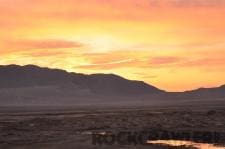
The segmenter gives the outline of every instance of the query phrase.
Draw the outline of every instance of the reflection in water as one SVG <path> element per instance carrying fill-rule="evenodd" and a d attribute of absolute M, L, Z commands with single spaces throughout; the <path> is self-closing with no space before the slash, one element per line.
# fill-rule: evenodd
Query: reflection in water
<path fill-rule="evenodd" d="M 197 143 L 190 141 L 173 140 L 157 140 L 155 141 L 147 141 L 147 143 L 155 144 L 159 144 L 173 146 L 185 146 L 189 147 L 187 146 L 193 147 L 199 149 L 225 149 L 225 147 L 218 146 L 211 144 L 201 143 Z"/>

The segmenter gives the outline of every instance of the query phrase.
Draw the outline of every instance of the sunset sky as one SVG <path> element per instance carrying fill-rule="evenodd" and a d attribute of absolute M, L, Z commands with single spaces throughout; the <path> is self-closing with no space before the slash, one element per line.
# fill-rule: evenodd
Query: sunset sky
<path fill-rule="evenodd" d="M 142 80 L 161 89 L 169 91 L 181 91 L 195 89 L 201 87 L 210 87 L 219 86 L 225 83 L 225 0 L 0 0 L 0 65 L 17 64 L 21 65 L 32 64 L 47 67 L 64 69 L 71 72 L 88 73 L 112 73 L 117 74 L 129 79 Z"/>

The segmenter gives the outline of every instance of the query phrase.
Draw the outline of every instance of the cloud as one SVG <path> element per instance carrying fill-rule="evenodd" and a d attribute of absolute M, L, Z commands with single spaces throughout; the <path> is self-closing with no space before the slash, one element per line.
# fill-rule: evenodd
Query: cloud
<path fill-rule="evenodd" d="M 144 51 L 144 52 L 138 51 L 140 52 L 120 51 L 116 51 L 112 52 L 104 53 L 100 53 L 84 54 L 83 57 L 87 60 L 85 61 L 90 62 L 87 64 L 78 66 L 77 68 L 86 69 L 94 69 L 98 70 L 105 69 L 127 68 L 158 68 L 174 66 L 178 65 L 183 62 L 186 61 L 186 58 L 177 56 L 151 56 L 151 54 L 153 53 Z"/>
<path fill-rule="evenodd" d="M 6 47 L 8 47 L 10 49 L 26 50 L 35 49 L 54 49 L 71 48 L 78 48 L 84 46 L 84 45 L 78 42 L 72 41 L 63 40 L 59 39 L 45 39 L 37 40 L 29 39 L 27 40 L 10 40 L 5 42 Z"/>
<path fill-rule="evenodd" d="M 174 68 L 179 69 L 177 68 L 195 69 L 201 70 L 218 69 L 218 70 L 224 68 L 225 66 L 225 62 L 223 57 L 216 57 L 212 58 L 208 57 L 202 57 L 196 58 L 186 57 L 166 56 L 162 56 L 160 57 L 152 57 L 147 65 L 148 66 L 152 68 L 166 68 L 164 69 Z"/>
<path fill-rule="evenodd" d="M 219 7 L 224 5 L 225 4 L 224 0 L 166 0 L 169 2 L 167 3 L 171 3 L 173 6 L 180 7 L 216 7 L 220 6 Z"/>
<path fill-rule="evenodd" d="M 25 51 L 20 53 L 21 56 L 28 57 L 36 57 L 41 58 L 46 57 L 46 58 L 54 56 L 52 57 L 55 57 L 60 58 L 58 57 L 65 58 L 66 56 L 70 56 L 71 54 L 71 52 L 67 51 L 63 50 L 65 51 L 60 50 L 56 49 L 58 50 L 44 50 L 40 49 L 42 50 L 29 51 Z"/>
<path fill-rule="evenodd" d="M 158 75 L 154 75 L 143 72 L 134 72 L 136 73 L 132 73 L 140 77 L 140 78 L 147 79 L 151 79 L 149 78 L 154 79 L 158 77 Z"/>
<path fill-rule="evenodd" d="M 217 68 L 223 66 L 221 67 L 225 67 L 225 62 L 223 58 L 200 58 L 198 59 L 188 60 L 183 62 L 179 64 L 179 66 L 184 67 L 192 67 L 201 68 L 199 67 L 213 68 L 213 67 Z"/>
<path fill-rule="evenodd" d="M 183 59 L 179 57 L 166 56 L 163 56 L 159 57 L 153 57 L 149 60 L 149 64 L 152 65 L 161 65 L 170 64 L 177 63 L 183 60 Z"/>
<path fill-rule="evenodd" d="M 86 60 L 90 61 L 90 63 L 97 64 L 105 64 L 113 62 L 123 62 L 125 60 L 133 58 L 129 53 L 129 52 L 125 54 L 124 51 L 116 52 L 118 51 L 111 51 L 113 52 L 99 53 L 84 53 L 83 56 L 84 56 Z"/>
<path fill-rule="evenodd" d="M 117 51 L 113 51 L 102 53 L 84 53 L 82 56 L 88 64 L 85 64 L 77 66 L 77 68 L 84 69 L 94 69 L 98 70 L 103 69 L 103 70 L 107 69 L 126 68 L 135 67 L 139 67 L 143 65 L 144 59 L 143 55 L 146 56 L 146 53 L 140 52 L 142 51 L 138 52 L 125 50 L 121 50 Z"/>
<path fill-rule="evenodd" d="M 76 68 L 85 69 L 104 69 L 102 70 L 108 69 L 106 70 L 112 69 L 126 67 L 131 67 L 136 65 L 139 61 L 135 59 L 124 59 L 126 60 L 117 61 L 113 61 L 105 63 L 96 63 L 85 65 L 81 65 L 76 67 Z"/>
<path fill-rule="evenodd" d="M 219 69 L 223 67 L 224 67 L 225 62 L 224 64 L 223 56 L 219 56 L 219 55 L 214 53 L 215 57 L 211 58 L 210 59 L 211 54 L 210 53 L 206 53 L 206 51 L 189 51 L 189 56 L 182 52 L 180 53 L 177 52 L 176 55 L 170 53 L 170 54 L 166 53 L 166 55 L 163 55 L 159 53 L 154 53 L 150 51 L 137 51 L 139 52 L 131 51 L 126 51 L 120 50 L 122 51 L 115 51 L 104 53 L 87 53 L 80 56 L 85 59 L 85 63 L 77 66 L 75 66 L 75 68 L 87 70 L 89 69 L 92 70 L 112 70 L 124 68 L 141 69 L 150 69 L 154 70 L 159 69 L 171 70 L 171 69 L 175 70 L 177 69 L 184 68 L 189 70 L 198 68 L 200 70 L 205 70 L 205 68 L 215 68 Z"/>

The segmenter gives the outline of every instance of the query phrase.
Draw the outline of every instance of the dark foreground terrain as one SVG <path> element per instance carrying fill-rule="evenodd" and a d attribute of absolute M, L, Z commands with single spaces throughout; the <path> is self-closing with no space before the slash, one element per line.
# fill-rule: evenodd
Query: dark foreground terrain
<path fill-rule="evenodd" d="M 148 131 L 154 133 L 166 131 L 175 132 L 187 132 L 191 133 L 196 131 L 203 132 L 217 132 L 221 135 L 217 143 L 224 145 L 225 141 L 223 137 L 225 130 L 225 108 L 221 107 L 193 107 L 189 106 L 187 107 L 175 107 L 165 108 L 161 107 L 155 108 L 148 107 L 136 108 L 101 108 L 91 108 L 85 109 L 77 107 L 77 108 L 72 107 L 68 108 L 48 108 L 50 107 L 34 108 L 30 107 L 26 108 L 17 107 L 17 108 L 2 107 L 0 111 L 0 148 L 3 149 L 80 149 L 97 149 L 101 148 L 110 149 L 118 148 L 122 149 L 127 148 L 131 149 L 142 148 L 154 149 L 173 148 L 173 147 L 154 145 L 143 145 L 131 143 L 130 145 L 123 145 L 116 143 L 112 145 L 93 145 L 92 133 L 95 132 L 102 134 L 107 131 L 117 133 L 122 131 L 131 132 L 135 132 Z M 181 149 L 186 147 L 177 147 Z"/>

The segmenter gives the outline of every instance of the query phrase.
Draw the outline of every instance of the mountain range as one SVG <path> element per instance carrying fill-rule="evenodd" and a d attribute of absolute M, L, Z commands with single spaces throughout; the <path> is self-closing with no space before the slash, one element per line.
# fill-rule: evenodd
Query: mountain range
<path fill-rule="evenodd" d="M 225 85 L 215 88 L 203 88 L 191 91 L 176 93 L 167 92 L 159 89 L 142 81 L 129 80 L 114 74 L 93 74 L 89 75 L 64 71 L 65 70 L 44 68 L 38 66 L 32 65 L 21 66 L 17 65 L 0 65 L 0 103 L 4 105 L 13 104 L 79 104 L 97 103 L 110 102 L 108 103 L 121 102 L 135 102 L 137 100 L 161 100 L 176 99 L 211 98 L 225 98 Z"/>

